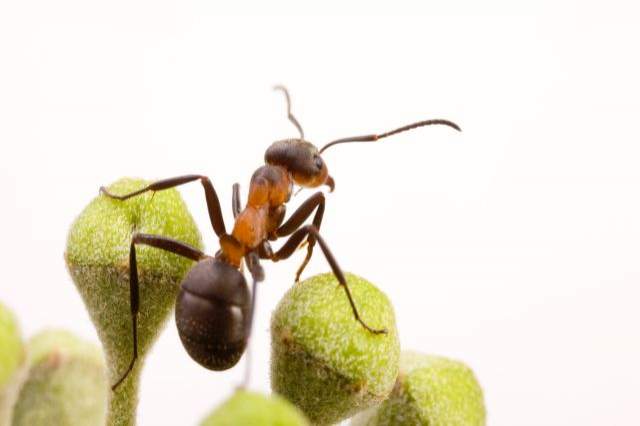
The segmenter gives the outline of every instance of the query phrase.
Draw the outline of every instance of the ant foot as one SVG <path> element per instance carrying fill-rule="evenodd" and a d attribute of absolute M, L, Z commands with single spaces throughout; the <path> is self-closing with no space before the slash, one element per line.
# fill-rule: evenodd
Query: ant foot
<path fill-rule="evenodd" d="M 385 328 L 381 329 L 374 329 L 369 326 L 363 321 L 359 318 L 357 318 L 357 320 L 365 329 L 374 334 L 387 334 L 388 332 L 389 331 Z"/>

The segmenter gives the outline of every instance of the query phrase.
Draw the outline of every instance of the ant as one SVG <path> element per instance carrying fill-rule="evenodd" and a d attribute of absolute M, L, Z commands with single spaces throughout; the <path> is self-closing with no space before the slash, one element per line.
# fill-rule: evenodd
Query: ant
<path fill-rule="evenodd" d="M 220 250 L 212 257 L 187 244 L 164 236 L 134 233 L 130 245 L 130 303 L 132 323 L 133 356 L 127 371 L 112 387 L 114 391 L 130 373 L 138 356 L 137 327 L 137 315 L 139 311 L 139 285 L 136 255 L 136 245 L 145 245 L 171 252 L 197 262 L 189 271 L 181 284 L 177 298 L 175 314 L 177 327 L 182 344 L 190 356 L 203 367 L 213 370 L 225 370 L 234 366 L 245 351 L 251 332 L 258 282 L 264 281 L 264 272 L 259 259 L 276 262 L 290 257 L 306 237 L 307 253 L 296 274 L 296 283 L 311 258 L 315 244 L 319 245 L 335 276 L 344 290 L 356 320 L 369 332 L 382 335 L 388 330 L 372 328 L 361 318 L 342 270 L 319 232 L 325 208 L 325 196 L 320 190 L 311 196 L 285 221 L 286 203 L 290 200 L 294 184 L 304 188 L 316 188 L 326 184 L 332 192 L 335 184 L 321 155 L 327 149 L 338 144 L 356 142 L 372 142 L 419 127 L 431 125 L 445 125 L 460 131 L 459 126 L 449 120 L 437 119 L 416 122 L 385 133 L 343 138 L 330 142 L 320 149 L 306 140 L 301 126 L 291 112 L 290 95 L 285 87 L 276 85 L 275 90 L 282 91 L 286 99 L 288 119 L 298 130 L 301 137 L 276 141 L 265 151 L 265 164 L 254 172 L 251 178 L 247 205 L 242 210 L 239 184 L 233 184 L 232 208 L 235 221 L 232 232 L 227 232 L 217 194 L 209 178 L 202 175 L 188 175 L 159 180 L 139 190 L 123 195 L 112 194 L 102 186 L 99 191 L 107 197 L 123 201 L 149 191 L 156 192 L 199 180 L 203 187 L 211 224 L 219 239 Z M 243 260 L 253 279 L 251 294 L 241 270 Z M 270 242 L 288 236 L 288 240 L 275 252 L 272 248 Z M 311 225 L 304 225 L 305 221 L 315 212 Z M 244 382 L 248 379 L 248 367 Z"/>

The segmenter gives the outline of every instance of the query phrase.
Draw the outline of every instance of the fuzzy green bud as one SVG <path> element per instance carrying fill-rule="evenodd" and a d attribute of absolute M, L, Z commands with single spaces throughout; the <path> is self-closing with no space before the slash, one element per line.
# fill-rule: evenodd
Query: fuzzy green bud
<path fill-rule="evenodd" d="M 401 355 L 400 373 L 394 390 L 388 400 L 379 405 L 357 415 L 352 421 L 352 426 L 401 426 L 406 425 L 415 426 L 419 425 L 430 426 L 484 426 L 486 422 L 486 413 L 482 390 L 471 369 L 460 362 L 441 357 L 408 352 Z"/>
<path fill-rule="evenodd" d="M 4 426 L 8 424 L 17 389 L 20 381 L 19 372 L 25 357 L 25 353 L 19 327 L 15 317 L 11 311 L 0 302 L 0 426 Z"/>
<path fill-rule="evenodd" d="M 276 395 L 267 396 L 259 393 L 244 391 L 238 391 L 202 421 L 201 426 L 236 426 L 240 425 L 263 426 L 310 426 L 309 422 L 301 411 L 285 399 Z"/>
<path fill-rule="evenodd" d="M 29 365 L 26 380 L 22 386 L 13 413 L 12 426 L 46 426 L 54 423 L 60 426 L 101 426 L 105 424 L 108 389 L 105 364 L 102 353 L 98 347 L 84 341 L 65 331 L 52 330 L 43 332 L 33 337 L 28 343 Z"/>
<path fill-rule="evenodd" d="M 153 234 L 169 237 L 199 248 L 203 246 L 199 232 L 181 197 L 175 188 L 154 193 L 147 193 L 122 201 L 99 195 L 89 204 L 75 221 L 69 232 L 65 257 L 68 269 L 87 308 L 104 348 L 107 361 L 109 382 L 113 384 L 125 373 L 133 355 L 133 349 L 129 287 L 129 255 L 131 238 L 134 232 Z M 140 370 L 146 355 L 172 310 L 181 281 L 193 262 L 175 254 L 151 247 L 141 245 L 136 248 L 140 290 L 140 310 L 138 316 L 138 344 L 139 354 L 136 365 L 125 381 L 111 394 L 108 417 L 108 425 L 135 425 L 135 409 L 137 405 L 137 393 Z M 126 194 L 146 186 L 149 182 L 137 179 L 121 179 L 107 189 L 114 194 Z"/>
<path fill-rule="evenodd" d="M 271 328 L 272 343 L 271 382 L 272 389 L 297 405 L 314 424 L 333 424 L 359 411 L 382 401 L 387 397 L 393 388 L 398 371 L 400 350 L 393 309 L 387 296 L 366 280 L 352 274 L 346 274 L 347 281 L 361 318 L 372 328 L 388 330 L 386 334 L 374 334 L 363 327 L 355 318 L 344 289 L 331 272 L 315 276 L 293 286 L 279 303 L 272 317 Z"/>

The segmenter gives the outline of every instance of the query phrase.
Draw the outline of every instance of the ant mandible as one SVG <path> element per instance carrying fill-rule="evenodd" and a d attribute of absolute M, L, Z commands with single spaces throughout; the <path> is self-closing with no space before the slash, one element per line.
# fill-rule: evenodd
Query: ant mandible
<path fill-rule="evenodd" d="M 257 283 L 264 280 L 264 272 L 259 259 L 276 262 L 290 257 L 306 237 L 307 251 L 306 256 L 296 274 L 296 283 L 311 258 L 315 244 L 319 245 L 334 274 L 345 292 L 356 320 L 368 331 L 375 334 L 384 334 L 387 330 L 371 328 L 360 316 L 342 270 L 319 232 L 325 208 L 325 196 L 320 190 L 310 197 L 285 221 L 286 203 L 290 200 L 294 184 L 304 188 L 316 188 L 326 184 L 332 192 L 335 184 L 321 155 L 328 148 L 338 144 L 354 142 L 373 142 L 401 132 L 428 125 L 445 125 L 460 131 L 459 126 L 449 120 L 435 119 L 413 123 L 385 133 L 343 138 L 330 142 L 320 149 L 306 140 L 301 126 L 291 112 L 290 95 L 284 86 L 275 86 L 285 94 L 288 118 L 301 134 L 299 138 L 276 141 L 265 152 L 265 164 L 253 173 L 250 183 L 248 201 L 244 209 L 241 208 L 239 184 L 233 184 L 232 208 L 235 221 L 232 233 L 227 233 L 216 191 L 208 177 L 200 175 L 187 175 L 160 180 L 130 194 L 116 195 L 101 187 L 100 192 L 111 198 L 123 201 L 144 193 L 164 190 L 198 180 L 203 186 L 211 224 L 219 239 L 221 249 L 212 257 L 187 244 L 164 236 L 136 233 L 132 236 L 129 259 L 130 273 L 130 304 L 132 319 L 133 355 L 128 369 L 112 388 L 119 386 L 131 371 L 138 356 L 137 327 L 137 316 L 139 309 L 139 286 L 136 255 L 136 245 L 145 245 L 171 252 L 197 262 L 189 271 L 181 284 L 177 298 L 175 314 L 177 327 L 182 344 L 190 356 L 203 367 L 213 370 L 225 370 L 234 366 L 243 354 L 250 336 L 256 299 Z M 253 279 L 251 294 L 240 268 L 243 260 Z M 286 236 L 291 236 L 276 252 L 271 247 L 270 242 Z M 311 225 L 303 225 L 315 210 Z"/>

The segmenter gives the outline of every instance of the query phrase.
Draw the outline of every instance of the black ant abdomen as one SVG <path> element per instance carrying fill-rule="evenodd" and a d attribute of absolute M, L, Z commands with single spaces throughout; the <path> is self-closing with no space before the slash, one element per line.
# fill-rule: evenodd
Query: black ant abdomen
<path fill-rule="evenodd" d="M 231 368 L 238 362 L 246 347 L 250 330 L 250 321 L 251 299 L 246 281 L 242 273 L 228 263 L 208 256 L 196 264 L 189 272 L 183 282 L 178 296 L 175 313 L 178 332 L 183 345 L 190 357 L 207 369 L 216 370 L 225 370 Z"/>

